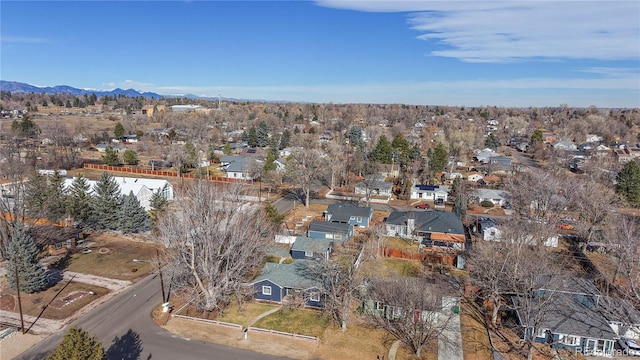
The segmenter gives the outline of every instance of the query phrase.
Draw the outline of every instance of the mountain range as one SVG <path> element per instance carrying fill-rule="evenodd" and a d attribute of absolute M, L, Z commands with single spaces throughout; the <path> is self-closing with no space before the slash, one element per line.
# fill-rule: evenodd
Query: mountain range
<path fill-rule="evenodd" d="M 60 94 L 62 93 L 77 96 L 89 95 L 93 93 L 98 97 L 105 96 L 111 96 L 124 95 L 128 97 L 136 97 L 141 96 L 145 98 L 152 98 L 157 99 L 163 97 L 176 97 L 174 96 L 166 96 L 151 92 L 140 92 L 134 89 L 124 89 L 118 88 L 108 91 L 94 90 L 80 89 L 65 85 L 59 85 L 51 87 L 39 87 L 24 83 L 11 81 L 0 80 L 0 90 L 15 93 L 31 93 L 56 94 Z M 198 98 L 194 95 L 189 95 L 181 97 L 187 97 Z"/>

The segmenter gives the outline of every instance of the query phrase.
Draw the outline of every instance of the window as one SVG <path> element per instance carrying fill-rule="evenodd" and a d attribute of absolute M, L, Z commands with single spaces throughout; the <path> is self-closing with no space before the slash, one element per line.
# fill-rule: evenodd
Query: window
<path fill-rule="evenodd" d="M 376 310 L 384 310 L 384 303 L 380 302 L 375 302 L 375 306 Z"/>
<path fill-rule="evenodd" d="M 543 338 L 544 338 L 548 329 L 543 328 L 539 328 L 536 333 L 536 337 Z"/>
<path fill-rule="evenodd" d="M 358 223 L 362 222 L 362 217 L 358 216 L 356 220 Z"/>
<path fill-rule="evenodd" d="M 262 294 L 265 295 L 272 295 L 272 290 L 270 286 L 262 286 Z"/>
<path fill-rule="evenodd" d="M 311 251 L 305 251 L 305 257 L 313 257 L 314 255 L 315 254 Z"/>
<path fill-rule="evenodd" d="M 335 238 L 333 239 L 340 240 L 342 239 L 342 235 L 337 234 L 333 237 Z"/>
<path fill-rule="evenodd" d="M 325 234 L 325 238 L 329 239 L 333 239 L 333 237 L 334 239 L 333 234 Z"/>
<path fill-rule="evenodd" d="M 560 338 L 560 342 L 564 343 L 564 344 L 573 346 L 581 344 L 580 343 L 580 337 L 576 336 L 568 335 L 560 335 L 559 340 Z"/>
<path fill-rule="evenodd" d="M 316 292 L 311 294 L 309 300 L 315 302 L 319 302 L 320 300 L 320 293 L 318 292 Z"/>
<path fill-rule="evenodd" d="M 62 244 L 61 242 L 57 242 L 57 244 L 56 242 L 54 246 L 55 248 L 56 249 L 60 249 L 62 248 Z"/>

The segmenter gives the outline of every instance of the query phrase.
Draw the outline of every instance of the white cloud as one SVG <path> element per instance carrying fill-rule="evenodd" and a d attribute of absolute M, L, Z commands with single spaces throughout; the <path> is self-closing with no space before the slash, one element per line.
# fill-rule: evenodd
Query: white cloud
<path fill-rule="evenodd" d="M 45 38 L 33 37 L 19 36 L 7 35 L 2 35 L 0 38 L 0 43 L 5 44 L 45 44 L 51 42 Z"/>
<path fill-rule="evenodd" d="M 420 1 L 355 1 L 323 0 L 316 2 L 319 6 L 373 12 L 408 12 L 408 22 L 411 28 L 421 33 L 418 38 L 429 42 L 438 49 L 429 51 L 430 55 L 455 58 L 469 62 L 508 62 L 533 58 L 562 59 L 634 60 L 640 57 L 640 1 L 519 1 L 477 2 L 453 1 L 442 2 Z"/>

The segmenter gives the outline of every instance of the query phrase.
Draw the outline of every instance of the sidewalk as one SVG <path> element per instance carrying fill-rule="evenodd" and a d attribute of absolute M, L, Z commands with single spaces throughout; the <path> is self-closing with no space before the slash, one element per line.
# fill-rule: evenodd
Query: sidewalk
<path fill-rule="evenodd" d="M 448 325 L 447 329 L 441 333 L 441 335 L 438 340 L 438 360 L 463 360 L 463 350 L 461 330 L 460 319 L 460 314 L 451 314 L 451 318 Z M 457 304 L 459 300 L 454 298 L 445 298 L 442 299 L 443 307 L 449 311 Z"/>

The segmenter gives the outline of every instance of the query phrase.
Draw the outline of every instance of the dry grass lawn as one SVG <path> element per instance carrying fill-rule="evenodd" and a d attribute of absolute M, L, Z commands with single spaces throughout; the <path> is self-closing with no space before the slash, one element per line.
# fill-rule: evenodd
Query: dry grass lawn
<path fill-rule="evenodd" d="M 250 320 L 259 315 L 273 309 L 279 306 L 273 305 L 254 302 L 244 304 L 244 312 L 239 312 L 238 306 L 233 301 L 232 304 L 225 309 L 224 313 L 216 318 L 217 321 L 226 322 L 243 325 L 247 324 Z"/>
<path fill-rule="evenodd" d="M 64 319 L 72 315 L 77 311 L 92 302 L 109 293 L 109 290 L 104 288 L 82 283 L 62 281 L 50 288 L 40 292 L 32 294 L 23 293 L 22 291 L 20 295 L 23 313 L 31 316 L 40 317 L 51 319 Z M 15 311 L 19 310 L 16 291 L 9 289 L 6 278 L 0 278 L 0 292 L 2 300 L 2 310 Z M 83 294 L 72 302 L 60 307 L 61 301 L 72 293 Z M 89 295 L 90 290 L 96 295 Z"/>
<path fill-rule="evenodd" d="M 146 275 L 156 268 L 156 250 L 159 246 L 154 244 L 128 240 L 120 236 L 116 235 L 99 233 L 100 234 L 91 234 L 85 242 L 89 244 L 94 243 L 91 247 L 92 252 L 88 254 L 79 253 L 73 255 L 65 269 L 70 271 L 110 278 L 124 280 L 134 280 L 142 277 Z M 141 259 L 153 262 L 134 262 L 133 259 Z"/>

